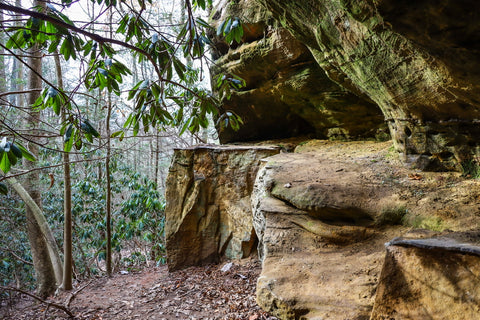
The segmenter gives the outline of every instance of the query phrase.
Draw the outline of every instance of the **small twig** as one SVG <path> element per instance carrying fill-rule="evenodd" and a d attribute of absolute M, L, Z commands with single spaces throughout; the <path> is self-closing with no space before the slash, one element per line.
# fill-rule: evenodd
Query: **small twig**
<path fill-rule="evenodd" d="M 33 263 L 24 259 L 17 255 L 14 251 L 7 248 L 1 247 L 0 249 L 4 251 L 5 251 L 9 252 L 12 256 L 21 262 L 25 264 L 33 266 Z M 0 208 L 0 209 L 4 209 L 2 208 Z"/>
<path fill-rule="evenodd" d="M 43 315 L 43 319 L 45 320 L 47 315 L 47 313 L 49 309 L 49 305 L 48 304 L 44 311 Z"/>
<path fill-rule="evenodd" d="M 67 300 L 65 304 L 65 305 L 68 309 L 74 297 L 89 285 L 93 282 L 93 279 L 89 281 L 85 285 L 81 287 L 74 292 L 70 294 L 70 296 Z"/>
<path fill-rule="evenodd" d="M 62 305 L 52 302 L 47 301 L 35 295 L 21 289 L 5 286 L 0 286 L 0 289 L 4 290 L 15 291 L 24 294 L 37 300 L 47 305 L 47 309 L 51 306 L 61 310 L 65 312 L 66 314 L 72 318 L 74 318 L 75 317 L 73 313 L 66 307 Z"/>

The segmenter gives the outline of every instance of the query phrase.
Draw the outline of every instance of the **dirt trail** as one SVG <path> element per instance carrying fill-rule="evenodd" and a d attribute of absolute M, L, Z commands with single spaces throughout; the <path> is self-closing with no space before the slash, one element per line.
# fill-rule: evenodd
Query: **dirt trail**
<path fill-rule="evenodd" d="M 123 274 L 117 273 L 111 279 L 106 277 L 95 279 L 73 297 L 69 307 L 78 320 L 149 319 L 156 320 L 184 319 L 215 320 L 226 319 L 271 320 L 276 319 L 263 312 L 257 305 L 255 299 L 255 289 L 256 281 L 260 272 L 260 262 L 254 258 L 240 261 L 234 261 L 229 271 L 221 271 L 224 264 L 201 267 L 193 267 L 180 271 L 169 273 L 166 266 L 148 268 L 136 273 Z M 46 311 L 45 305 L 33 302 L 30 298 L 22 297 L 21 301 L 13 307 L 2 307 L 0 318 L 16 320 L 32 319 L 67 319 L 68 317 L 64 312 L 51 307 Z M 71 293 L 64 293 L 50 300 L 63 305 L 70 299 Z M 89 282 L 78 284 L 76 289 L 80 288 Z"/>

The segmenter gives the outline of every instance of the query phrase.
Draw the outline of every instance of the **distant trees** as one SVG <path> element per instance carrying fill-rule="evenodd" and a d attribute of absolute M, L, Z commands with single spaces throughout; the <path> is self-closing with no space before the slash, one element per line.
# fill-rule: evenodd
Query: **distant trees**
<path fill-rule="evenodd" d="M 196 133 L 207 129 L 212 119 L 221 119 L 220 125 L 237 125 L 242 121 L 234 113 L 222 109 L 218 99 L 199 83 L 204 80 L 198 62 L 204 58 L 209 42 L 206 31 L 211 28 L 204 19 L 194 16 L 194 9 L 206 10 L 212 0 L 185 0 L 176 6 L 174 0 L 162 2 L 101 0 L 81 2 L 67 0 L 45 2 L 38 0 L 29 8 L 17 0 L 0 2 L 0 71 L 10 70 L 0 77 L 0 189 L 5 205 L 0 207 L 0 228 L 16 227 L 16 242 L 8 239 L 9 235 L 0 230 L 0 274 L 12 274 L 20 280 L 18 258 L 28 262 L 31 257 L 35 268 L 38 294 L 48 296 L 60 285 L 67 290 L 72 287 L 72 278 L 102 270 L 110 274 L 115 266 L 115 256 L 129 265 L 137 263 L 147 252 L 154 261 L 163 261 L 162 235 L 164 202 L 158 188 L 162 183 L 161 174 L 168 166 L 168 159 L 160 156 L 170 147 L 202 140 Z M 227 75 L 221 75 L 215 81 L 223 97 L 239 87 L 239 80 Z M 21 240 L 27 233 L 32 251 L 28 254 Z M 7 187 L 17 191 L 27 205 L 23 206 Z M 57 248 L 57 242 L 63 244 L 62 257 Z M 179 138 L 182 133 L 190 133 L 192 138 Z M 14 278 L 4 277 L 3 285 Z M 129 257 L 122 257 L 122 250 L 126 250 Z M 167 4 L 171 6 L 171 12 L 164 10 Z M 238 40 L 238 33 L 228 41 Z M 8 240 L 13 246 L 6 251 Z M 222 28 L 221 33 L 230 36 Z M 21 268 L 30 268 L 28 263 Z"/>

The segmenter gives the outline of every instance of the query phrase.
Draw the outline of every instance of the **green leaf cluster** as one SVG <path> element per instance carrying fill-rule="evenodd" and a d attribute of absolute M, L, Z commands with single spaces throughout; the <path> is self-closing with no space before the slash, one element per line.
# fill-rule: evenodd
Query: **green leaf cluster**
<path fill-rule="evenodd" d="M 228 44 L 235 42 L 239 44 L 241 43 L 244 32 L 242 24 L 240 18 L 236 17 L 227 17 L 225 20 L 221 21 L 217 28 L 216 33 L 218 37 L 223 36 Z"/>
<path fill-rule="evenodd" d="M 77 115 L 71 114 L 67 117 L 67 121 L 61 126 L 60 133 L 64 138 L 64 152 L 70 152 L 73 146 L 77 150 L 81 150 L 84 144 L 81 138 L 85 138 L 88 142 L 93 143 L 93 138 L 100 138 L 100 135 L 93 124 L 86 118 L 82 117 L 82 115 Z M 70 112 L 72 108 L 70 100 L 66 93 L 56 88 L 50 87 L 49 88 L 45 88 L 37 99 L 34 106 L 39 109 L 52 108 L 56 115 L 60 115 L 62 108 L 67 112 Z"/>
<path fill-rule="evenodd" d="M 149 25 L 141 16 L 132 13 L 124 16 L 120 21 L 116 33 L 125 35 L 125 39 L 128 43 L 134 36 L 139 44 L 146 38 L 146 36 L 150 34 Z"/>
<path fill-rule="evenodd" d="M 13 142 L 9 141 L 4 136 L 0 143 L 0 170 L 5 174 L 9 172 L 12 166 L 13 166 L 23 157 L 30 161 L 36 161 L 35 156 L 26 148 L 18 142 Z M 0 192 L 4 194 L 6 190 L 5 186 L 0 187 Z"/>
<path fill-rule="evenodd" d="M 206 10 L 207 8 L 212 6 L 212 0 L 193 0 L 192 2 L 194 6 L 197 6 L 203 10 Z"/>
<path fill-rule="evenodd" d="M 27 21 L 25 27 L 14 27 L 9 30 L 15 32 L 10 36 L 6 44 L 6 48 L 30 48 L 36 44 L 45 49 L 50 53 L 54 52 L 59 48 L 59 52 L 63 55 L 66 60 L 72 58 L 77 60 L 77 52 L 83 49 L 84 42 L 80 37 L 76 36 L 66 28 L 53 23 L 49 21 L 45 21 L 35 17 L 30 17 Z M 74 26 L 73 22 L 64 14 L 56 9 L 52 4 L 48 4 L 46 13 L 53 18 L 57 19 L 70 25 Z"/>
<path fill-rule="evenodd" d="M 220 100 L 228 100 L 231 98 L 232 92 L 237 91 L 241 89 L 246 86 L 245 80 L 235 75 L 228 75 L 223 73 L 219 73 L 215 79 L 216 89 L 218 93 Z"/>
<path fill-rule="evenodd" d="M 115 59 L 111 58 L 107 56 L 104 60 L 91 59 L 89 69 L 85 77 L 85 84 L 87 89 L 92 90 L 97 88 L 101 91 L 105 89 L 116 94 L 118 96 L 120 96 L 120 86 L 123 82 L 123 77 L 131 74 L 131 71 L 123 64 Z"/>
<path fill-rule="evenodd" d="M 177 41 L 183 41 L 183 49 L 184 57 L 189 57 L 193 59 L 199 59 L 203 57 L 205 53 L 206 46 L 212 43 L 208 37 L 206 33 L 208 29 L 213 29 L 208 22 L 200 18 L 194 19 L 191 15 L 183 26 L 177 37 Z"/>

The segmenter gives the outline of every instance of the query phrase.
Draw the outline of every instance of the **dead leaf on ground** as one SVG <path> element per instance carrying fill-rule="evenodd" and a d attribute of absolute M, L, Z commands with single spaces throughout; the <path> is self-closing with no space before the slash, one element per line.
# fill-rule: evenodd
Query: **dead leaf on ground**
<path fill-rule="evenodd" d="M 408 177 L 410 180 L 422 180 L 423 178 L 423 176 L 417 173 L 412 173 L 414 174 L 409 174 Z"/>

